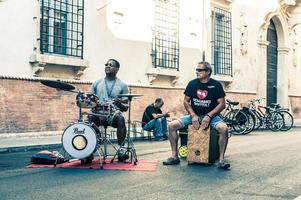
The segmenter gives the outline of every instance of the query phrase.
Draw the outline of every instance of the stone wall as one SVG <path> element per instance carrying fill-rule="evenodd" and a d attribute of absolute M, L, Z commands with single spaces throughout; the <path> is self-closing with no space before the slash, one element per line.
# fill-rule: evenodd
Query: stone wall
<path fill-rule="evenodd" d="M 295 119 L 300 119 L 301 117 L 301 97 L 299 96 L 290 96 L 289 100 L 290 98 L 291 112 L 292 112 Z"/>

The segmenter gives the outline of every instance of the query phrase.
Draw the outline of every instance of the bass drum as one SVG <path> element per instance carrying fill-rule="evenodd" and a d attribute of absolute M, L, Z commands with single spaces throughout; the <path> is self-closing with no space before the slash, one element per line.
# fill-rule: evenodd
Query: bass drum
<path fill-rule="evenodd" d="M 62 136 L 62 143 L 64 148 L 67 153 L 73 157 L 80 159 L 86 158 L 87 157 L 96 151 L 99 146 L 99 136 L 95 131 L 89 124 L 82 122 L 78 122 L 68 126 L 64 131 L 63 135 Z"/>

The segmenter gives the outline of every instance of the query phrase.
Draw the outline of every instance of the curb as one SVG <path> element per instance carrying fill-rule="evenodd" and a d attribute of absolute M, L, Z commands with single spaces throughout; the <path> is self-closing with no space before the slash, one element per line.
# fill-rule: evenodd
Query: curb
<path fill-rule="evenodd" d="M 41 150 L 47 148 L 60 148 L 61 146 L 61 144 L 47 144 L 43 145 L 37 145 L 25 146 L 9 147 L 0 148 L 0 154 L 3 153 L 7 153 L 20 152 L 24 152 L 32 150 Z"/>
<path fill-rule="evenodd" d="M 46 131 L 44 132 L 33 132 L 17 133 L 0 133 L 0 139 L 15 138 L 37 138 L 53 136 L 60 136 L 62 135 L 62 131 Z"/>

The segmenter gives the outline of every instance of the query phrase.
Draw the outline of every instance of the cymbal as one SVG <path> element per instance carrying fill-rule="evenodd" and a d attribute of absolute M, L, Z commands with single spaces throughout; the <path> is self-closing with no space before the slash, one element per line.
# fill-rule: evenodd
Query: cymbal
<path fill-rule="evenodd" d="M 47 85 L 46 86 L 54 88 L 63 90 L 68 91 L 74 90 L 76 88 L 72 85 L 67 83 L 60 82 L 62 81 L 46 80 L 42 80 L 40 81 L 43 85 Z"/>
<path fill-rule="evenodd" d="M 116 95 L 119 97 L 133 97 L 144 96 L 141 94 L 127 93 L 126 94 L 122 94 Z"/>

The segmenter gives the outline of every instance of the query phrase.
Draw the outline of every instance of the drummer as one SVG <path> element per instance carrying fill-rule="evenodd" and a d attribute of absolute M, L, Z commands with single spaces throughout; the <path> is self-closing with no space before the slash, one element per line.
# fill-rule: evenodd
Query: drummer
<path fill-rule="evenodd" d="M 98 80 L 93 83 L 91 87 L 91 92 L 98 96 L 100 102 L 109 102 L 114 100 L 114 104 L 119 108 L 113 115 L 112 120 L 108 120 L 108 117 L 101 117 L 91 116 L 91 121 L 95 123 L 98 126 L 111 126 L 117 129 L 117 136 L 118 144 L 121 145 L 126 137 L 126 130 L 125 119 L 122 113 L 128 110 L 128 104 L 127 99 L 118 100 L 117 95 L 124 94 L 128 93 L 128 86 L 116 76 L 118 72 L 120 67 L 120 63 L 115 59 L 109 59 L 105 65 L 105 77 Z M 121 160 L 127 159 L 124 154 L 123 157 L 119 156 L 118 159 Z"/>

